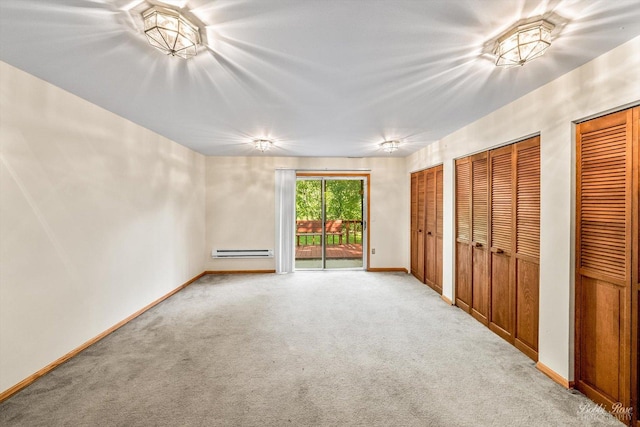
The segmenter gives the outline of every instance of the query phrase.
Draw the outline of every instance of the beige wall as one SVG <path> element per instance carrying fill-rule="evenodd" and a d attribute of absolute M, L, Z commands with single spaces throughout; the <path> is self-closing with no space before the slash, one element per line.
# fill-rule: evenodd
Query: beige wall
<path fill-rule="evenodd" d="M 571 122 L 640 101 L 640 38 L 635 39 L 403 160 L 394 157 L 361 159 L 260 157 L 204 157 L 0 61 L 0 390 L 6 389 L 206 269 L 215 270 L 274 269 L 274 260 L 214 260 L 210 255 L 212 247 L 274 247 L 274 180 L 276 168 L 315 169 L 371 169 L 371 209 L 371 267 L 409 267 L 409 172 L 444 163 L 444 294 L 453 299 L 453 182 L 453 159 L 540 132 L 542 165 L 540 328 L 540 361 L 570 380 L 573 372 L 573 272 L 574 128 Z"/>
<path fill-rule="evenodd" d="M 370 237 L 369 248 L 376 248 L 376 255 L 370 255 L 370 268 L 408 267 L 409 191 L 409 176 L 406 172 L 405 159 L 392 157 L 355 159 L 335 158 L 249 157 L 208 157 L 206 161 L 206 270 L 230 270 L 275 269 L 274 259 L 249 260 L 245 259 L 211 259 L 212 248 L 275 249 L 275 169 L 280 168 L 305 169 L 370 169 Z"/>
<path fill-rule="evenodd" d="M 454 159 L 475 152 L 483 150 L 537 133 L 541 135 L 541 227 L 539 355 L 540 361 L 567 379 L 573 379 L 573 327 L 574 239 L 575 159 L 574 126 L 572 122 L 640 101 L 640 36 L 466 127 L 459 130 L 436 143 L 414 154 L 407 159 L 407 171 L 418 170 L 433 164 L 444 163 L 444 254 L 444 294 L 450 298 L 454 296 L 453 263 L 454 224 L 452 220 L 454 212 Z M 517 73 L 518 69 L 502 71 Z"/>
<path fill-rule="evenodd" d="M 0 63 L 0 391 L 5 390 L 203 271 L 204 231 L 204 188 L 205 160 L 203 156 L 4 63 Z"/>

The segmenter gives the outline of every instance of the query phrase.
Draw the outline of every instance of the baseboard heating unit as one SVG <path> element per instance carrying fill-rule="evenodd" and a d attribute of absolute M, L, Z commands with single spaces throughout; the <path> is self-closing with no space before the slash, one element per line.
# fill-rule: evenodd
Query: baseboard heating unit
<path fill-rule="evenodd" d="M 214 249 L 212 252 L 212 257 L 215 258 L 273 258 L 273 250 L 265 249 Z"/>

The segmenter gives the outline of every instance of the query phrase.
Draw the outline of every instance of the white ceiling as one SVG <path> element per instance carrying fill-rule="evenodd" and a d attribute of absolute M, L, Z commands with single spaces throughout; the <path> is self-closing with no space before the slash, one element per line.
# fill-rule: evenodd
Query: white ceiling
<path fill-rule="evenodd" d="M 209 155 L 335 156 L 348 157 L 388 156 L 378 145 L 386 139 L 401 139 L 401 149 L 392 156 L 406 156 L 640 34 L 640 0 L 190 0 L 182 2 L 205 24 L 209 47 L 188 61 L 164 55 L 150 47 L 124 7 L 133 0 L 0 0 L 0 59 L 199 152 Z M 491 41 L 516 21 L 544 14 L 557 24 L 553 44 L 544 57 L 522 67 L 500 70 L 486 53 Z M 254 150 L 249 141 L 258 138 L 274 138 L 277 147 L 265 154 Z"/>

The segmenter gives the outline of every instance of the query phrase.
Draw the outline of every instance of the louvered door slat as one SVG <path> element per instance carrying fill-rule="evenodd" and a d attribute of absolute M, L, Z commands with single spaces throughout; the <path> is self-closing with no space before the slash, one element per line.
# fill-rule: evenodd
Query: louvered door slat
<path fill-rule="evenodd" d="M 411 175 L 411 231 L 417 231 L 417 177 L 415 173 Z"/>
<path fill-rule="evenodd" d="M 471 170 L 469 162 L 458 162 L 456 165 L 456 211 L 457 237 L 463 240 L 470 241 L 471 237 L 471 226 L 470 222 L 471 210 L 470 200 L 471 190 Z"/>
<path fill-rule="evenodd" d="M 488 192 L 488 179 L 487 160 L 484 158 L 473 161 L 473 181 L 472 185 L 473 197 L 473 204 L 472 208 L 473 218 L 473 241 L 484 244 L 488 243 L 488 202 L 487 198 Z"/>
<path fill-rule="evenodd" d="M 426 194 L 425 183 L 425 179 L 424 172 L 420 172 L 418 176 L 417 196 L 417 225 L 418 229 L 424 228 L 425 222 L 425 198 Z"/>
<path fill-rule="evenodd" d="M 436 220 L 435 211 L 436 213 L 435 205 L 436 207 L 435 190 L 435 172 L 429 169 L 426 173 L 426 211 L 427 213 L 426 218 L 427 232 L 435 233 Z"/>
<path fill-rule="evenodd" d="M 512 156 L 510 149 L 502 154 L 491 156 L 491 246 L 509 252 L 511 248 L 512 232 Z"/>
<path fill-rule="evenodd" d="M 534 145 L 517 151 L 517 162 L 516 171 L 517 175 L 516 202 L 516 250 L 518 254 L 539 258 L 540 214 L 540 152 L 539 145 Z"/>
<path fill-rule="evenodd" d="M 626 248 L 626 218 L 627 204 L 626 199 L 627 185 L 627 146 L 626 125 L 622 124 L 605 129 L 581 134 L 581 149 L 579 185 L 581 190 L 579 203 L 580 215 L 580 267 L 602 272 L 621 280 L 626 278 L 628 270 Z"/>

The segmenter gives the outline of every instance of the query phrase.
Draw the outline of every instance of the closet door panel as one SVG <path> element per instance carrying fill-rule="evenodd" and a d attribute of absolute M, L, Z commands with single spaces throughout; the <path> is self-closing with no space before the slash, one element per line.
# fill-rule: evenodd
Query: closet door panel
<path fill-rule="evenodd" d="M 469 158 L 465 158 L 456 160 L 456 261 L 456 305 L 468 312 L 471 310 L 472 302 L 472 268 L 471 245 L 471 164 Z"/>
<path fill-rule="evenodd" d="M 418 203 L 417 196 L 417 189 L 418 177 L 416 173 L 412 173 L 411 176 L 411 247 L 411 272 L 415 277 L 418 266 L 418 256 L 417 245 L 418 235 L 417 208 Z"/>
<path fill-rule="evenodd" d="M 426 184 L 425 175 L 424 171 L 417 174 L 417 237 L 416 241 L 417 263 L 415 276 L 423 283 L 425 279 L 425 242 L 426 210 Z"/>
<path fill-rule="evenodd" d="M 532 359 L 537 360 L 538 344 L 539 300 L 539 262 L 540 240 L 540 141 L 539 136 L 519 143 L 514 146 L 516 159 L 515 164 L 516 199 L 515 264 L 516 299 L 515 316 L 515 345 Z"/>
<path fill-rule="evenodd" d="M 434 169 L 429 169 L 426 172 L 426 233 L 425 237 L 426 249 L 425 282 L 431 287 L 435 289 L 436 275 L 436 182 Z"/>
<path fill-rule="evenodd" d="M 640 199 L 640 107 L 635 107 L 632 112 L 632 186 L 631 190 L 632 198 L 631 202 L 632 222 L 632 255 L 631 262 L 632 266 L 631 277 L 632 307 L 631 320 L 632 328 L 631 371 L 632 375 L 631 382 L 631 402 L 635 402 L 635 407 L 633 410 L 635 426 L 640 427 L 640 418 L 639 416 L 640 406 L 638 390 L 640 386 L 640 367 L 638 363 L 640 359 L 640 352 L 638 348 L 638 341 L 640 330 L 639 326 L 640 294 Z"/>
<path fill-rule="evenodd" d="M 495 332 L 510 342 L 512 335 L 512 315 L 513 307 L 511 301 L 513 292 L 510 287 L 503 284 L 509 284 L 511 279 L 510 268 L 510 259 L 506 256 L 496 254 L 492 254 L 492 268 L 491 281 L 492 285 L 491 292 L 492 301 L 491 306 L 491 317 L 490 328 Z M 496 286 L 497 283 L 504 285 Z"/>
<path fill-rule="evenodd" d="M 623 300 L 622 289 L 605 281 L 585 277 L 582 281 L 582 326 L 583 339 L 580 348 L 582 365 L 581 376 L 581 382 L 594 392 L 601 394 L 611 405 L 618 401 L 620 385 L 619 381 L 620 361 L 620 350 L 619 333 L 622 326 Z"/>
<path fill-rule="evenodd" d="M 515 188 L 514 184 L 513 147 L 509 146 L 490 151 L 490 174 L 491 190 L 490 199 L 491 209 L 490 213 L 491 231 L 491 303 L 490 328 L 509 342 L 513 342 L 515 290 L 512 275 L 512 257 L 514 236 L 513 203 Z"/>
<path fill-rule="evenodd" d="M 472 290 L 471 254 L 469 244 L 456 243 L 456 260 L 457 264 L 456 273 L 456 305 L 465 311 L 470 312 L 471 308 Z"/>
<path fill-rule="evenodd" d="M 436 230 L 435 228 L 436 252 L 435 256 L 436 262 L 436 272 L 435 285 L 437 291 L 442 295 L 443 269 L 443 165 L 437 167 L 435 171 L 436 179 Z"/>
<path fill-rule="evenodd" d="M 472 158 L 472 257 L 472 313 L 476 319 L 488 326 L 489 304 L 490 293 L 488 269 L 488 168 L 487 153 L 483 153 Z"/>
<path fill-rule="evenodd" d="M 516 290 L 517 294 L 516 307 L 517 318 L 516 321 L 516 336 L 515 345 L 532 359 L 537 360 L 538 338 L 539 308 L 539 266 L 537 262 L 531 262 L 521 258 L 516 258 Z"/>
<path fill-rule="evenodd" d="M 631 217 L 632 195 L 632 109 L 582 123 L 577 128 L 577 169 L 576 222 L 576 387 L 589 397 L 609 409 L 618 401 L 624 406 L 630 406 L 631 346 L 631 267 L 632 225 Z"/>

